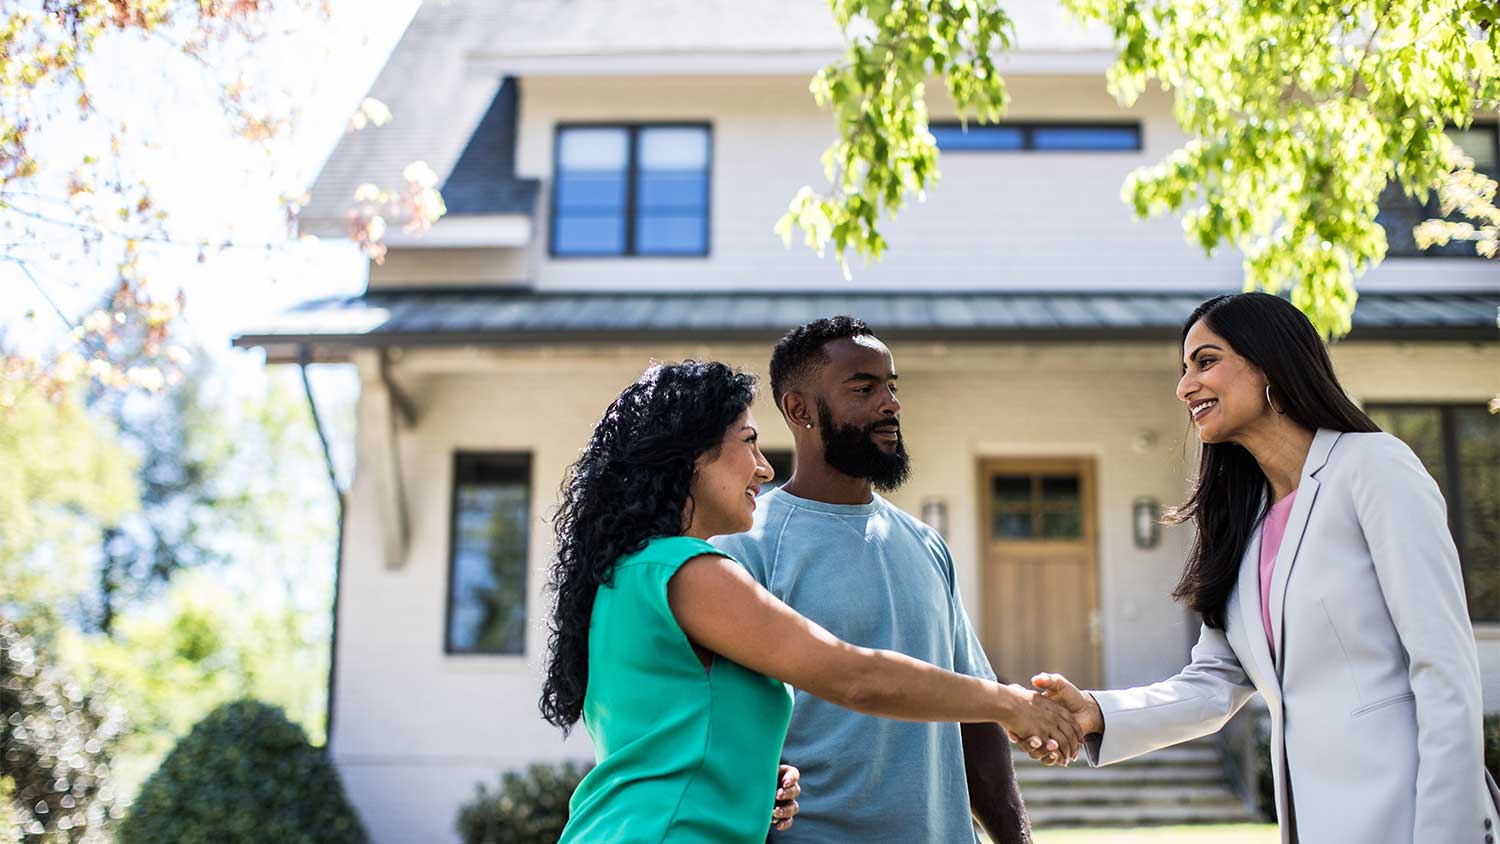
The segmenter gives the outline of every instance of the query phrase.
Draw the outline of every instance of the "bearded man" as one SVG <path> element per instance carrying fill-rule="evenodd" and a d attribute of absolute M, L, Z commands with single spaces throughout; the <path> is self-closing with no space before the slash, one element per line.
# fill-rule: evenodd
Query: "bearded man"
<path fill-rule="evenodd" d="M 842 316 L 814 321 L 790 332 L 777 343 L 769 365 L 772 394 L 795 440 L 795 469 L 786 484 L 759 497 L 752 530 L 713 542 L 743 564 L 766 590 L 839 638 L 858 646 L 895 650 L 955 672 L 994 680 L 994 674 L 961 603 L 949 549 L 937 532 L 875 493 L 895 491 L 908 477 L 910 466 L 902 435 L 895 364 L 890 350 L 858 319 Z M 905 723 L 857 714 L 798 691 L 782 758 L 801 769 L 800 811 L 792 828 L 771 833 L 775 844 L 854 842 L 867 844 L 976 844 L 975 818 L 997 843 L 1031 842 L 1029 826 L 1014 775 L 1009 742 L 998 724 Z"/>

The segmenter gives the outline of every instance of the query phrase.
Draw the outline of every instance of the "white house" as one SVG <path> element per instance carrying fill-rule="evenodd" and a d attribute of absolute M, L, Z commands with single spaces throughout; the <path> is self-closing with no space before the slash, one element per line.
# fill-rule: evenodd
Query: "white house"
<path fill-rule="evenodd" d="M 965 601 L 997 670 L 1015 678 L 1045 667 L 1108 687 L 1152 681 L 1181 667 L 1198 623 L 1169 597 L 1189 539 L 1186 528 L 1152 528 L 1149 516 L 1183 497 L 1195 447 L 1176 397 L 1179 322 L 1205 296 L 1242 287 L 1239 256 L 1203 257 L 1172 219 L 1137 222 L 1118 198 L 1124 176 L 1180 144 L 1167 97 L 1155 91 L 1125 111 L 1105 91 L 1108 39 L 1065 22 L 1053 2 L 1011 2 L 1021 37 L 1004 66 L 1013 101 L 1003 127 L 958 130 L 939 85 L 929 93 L 941 149 L 942 182 L 888 227 L 889 257 L 844 281 L 833 261 L 782 244 L 770 229 L 800 185 L 821 183 L 820 155 L 834 128 L 806 91 L 810 74 L 840 53 L 840 39 L 821 0 L 455 1 L 422 6 L 371 91 L 397 114 L 389 128 L 346 136 L 323 169 L 306 216 L 309 231 L 334 235 L 358 181 L 393 182 L 406 162 L 423 158 L 439 173 L 450 213 L 420 240 L 399 235 L 362 296 L 308 303 L 235 341 L 265 350 L 269 362 L 354 361 L 361 375 L 357 461 L 339 570 L 331 751 L 377 844 L 454 841 L 454 812 L 477 782 L 536 759 L 590 756 L 582 730 L 566 743 L 537 713 L 550 539 L 547 519 L 563 474 L 607 402 L 653 358 L 715 357 L 764 375 L 771 344 L 787 329 L 815 317 L 850 312 L 867 320 L 896 353 L 915 476 L 892 500 L 941 528 L 952 548 Z M 1463 556 L 1490 708 L 1500 708 L 1500 419 L 1484 408 L 1500 391 L 1500 268 L 1479 258 L 1415 254 L 1403 225 L 1390 226 L 1393 256 L 1363 280 L 1353 333 L 1332 351 L 1343 383 L 1383 426 L 1410 441 L 1445 488 Z M 761 404 L 763 444 L 786 475 L 790 438 L 768 401 Z M 1496 169 L 1497 124 L 1489 120 L 1461 138 L 1483 168 Z M 1388 220 L 1416 219 L 1393 203 Z"/>

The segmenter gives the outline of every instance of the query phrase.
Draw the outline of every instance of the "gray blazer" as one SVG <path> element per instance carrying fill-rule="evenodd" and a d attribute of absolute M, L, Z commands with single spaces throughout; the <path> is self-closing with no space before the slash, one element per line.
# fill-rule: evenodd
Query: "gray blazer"
<path fill-rule="evenodd" d="M 1203 627 L 1188 666 L 1174 677 L 1149 686 L 1093 693 L 1105 715 L 1105 731 L 1086 748 L 1091 764 L 1107 765 L 1216 731 L 1257 691 L 1269 705 L 1276 806 L 1285 842 L 1320 844 L 1492 844 L 1500 834 L 1500 815 L 1483 769 L 1480 674 L 1457 553 L 1447 526 L 1445 503 L 1438 488 L 1409 447 L 1389 434 L 1318 431 L 1306 461 L 1271 582 L 1270 614 L 1277 657 L 1270 655 L 1260 609 L 1259 527 L 1248 544 L 1227 609 L 1226 631 Z"/>

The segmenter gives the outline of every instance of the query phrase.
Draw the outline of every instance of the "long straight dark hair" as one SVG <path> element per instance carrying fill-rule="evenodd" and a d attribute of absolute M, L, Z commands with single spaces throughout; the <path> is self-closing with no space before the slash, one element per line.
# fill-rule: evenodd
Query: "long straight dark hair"
<path fill-rule="evenodd" d="M 1273 406 L 1299 425 L 1310 430 L 1324 428 L 1345 432 L 1372 432 L 1380 430 L 1350 399 L 1338 381 L 1325 346 L 1308 318 L 1287 300 L 1265 293 L 1254 292 L 1214 297 L 1202 303 L 1184 322 L 1179 343 L 1180 355 L 1189 330 L 1200 320 L 1266 376 Z M 1235 586 L 1241 560 L 1270 496 L 1269 481 L 1250 452 L 1236 443 L 1204 444 L 1193 488 L 1185 503 L 1167 513 L 1167 523 L 1194 522 L 1195 538 L 1173 597 L 1197 612 L 1208 627 L 1224 630 L 1228 598 Z"/>

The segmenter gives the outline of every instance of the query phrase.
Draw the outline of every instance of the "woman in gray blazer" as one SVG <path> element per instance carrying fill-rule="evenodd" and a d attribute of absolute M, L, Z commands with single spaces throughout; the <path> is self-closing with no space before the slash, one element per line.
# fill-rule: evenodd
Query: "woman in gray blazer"
<path fill-rule="evenodd" d="M 1269 705 L 1276 807 L 1284 841 L 1311 844 L 1495 844 L 1500 815 L 1482 760 L 1480 674 L 1460 569 L 1440 490 L 1407 445 L 1380 430 L 1342 391 L 1322 342 L 1305 316 L 1287 301 L 1264 293 L 1210 298 L 1189 317 L 1182 331 L 1183 375 L 1177 389 L 1203 442 L 1195 489 L 1172 518 L 1195 523 L 1196 537 L 1174 596 L 1200 614 L 1203 625 L 1188 667 L 1161 683 L 1124 690 L 1081 693 L 1059 674 L 1033 677 L 1037 687 L 1075 713 L 1093 765 L 1109 764 L 1215 732 L 1257 691 Z M 1048 749 L 1033 741 L 1032 755 L 1045 758 Z"/>

